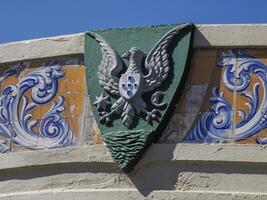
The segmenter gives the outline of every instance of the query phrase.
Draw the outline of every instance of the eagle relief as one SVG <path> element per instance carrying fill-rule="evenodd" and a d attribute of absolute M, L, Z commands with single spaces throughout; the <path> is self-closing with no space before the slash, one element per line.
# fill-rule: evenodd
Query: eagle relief
<path fill-rule="evenodd" d="M 178 94 L 187 71 L 186 66 L 190 52 L 194 27 L 192 24 L 183 24 L 181 25 L 175 25 L 130 29 L 112 30 L 93 32 L 88 32 L 86 37 L 85 56 L 89 93 L 90 98 L 94 108 L 95 116 L 99 123 L 99 128 L 112 155 L 122 169 L 130 169 L 138 160 L 145 149 L 161 133 L 164 126 L 162 121 L 167 120 L 173 106 L 173 102 L 177 102 L 179 98 Z"/>

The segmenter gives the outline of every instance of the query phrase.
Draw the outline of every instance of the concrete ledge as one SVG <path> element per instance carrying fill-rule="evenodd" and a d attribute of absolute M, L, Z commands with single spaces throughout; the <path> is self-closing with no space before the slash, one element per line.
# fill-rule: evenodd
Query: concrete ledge
<path fill-rule="evenodd" d="M 256 145 L 217 145 L 195 144 L 154 144 L 149 149 L 136 167 L 137 168 L 147 164 L 162 162 L 194 162 L 219 163 L 219 162 L 226 163 L 245 163 L 267 165 L 267 149 L 261 147 Z M 102 145 L 91 145 L 85 146 L 67 148 L 33 151 L 29 151 L 9 153 L 0 155 L 0 170 L 5 170 L 15 168 L 46 165 L 70 163 L 98 163 L 115 164 L 106 146 Z"/>
<path fill-rule="evenodd" d="M 227 48 L 234 47 L 267 47 L 267 24 L 241 24 L 223 25 L 217 24 L 219 25 L 196 25 L 197 28 L 195 34 L 194 47 L 229 47 Z"/>
<path fill-rule="evenodd" d="M 89 199 L 100 200 L 107 199 L 111 200 L 126 199 L 184 199 L 188 200 L 199 199 L 211 200 L 218 199 L 222 199 L 231 200 L 236 199 L 257 200 L 261 199 L 262 200 L 267 198 L 267 194 L 265 193 L 228 192 L 220 191 L 180 191 L 176 190 L 167 191 L 169 190 L 155 191 L 151 192 L 148 196 L 144 197 L 138 190 L 134 189 L 126 189 L 122 188 L 114 189 L 72 189 L 61 188 L 57 189 L 53 189 L 37 191 L 21 192 L 12 193 L 6 194 L 0 194 L 0 199 L 6 199 L 10 200 L 14 199 L 18 199 L 22 200 L 27 199 L 55 199 L 55 195 L 57 195 L 57 199 L 62 199 L 66 200 L 71 199 L 76 199 L 85 200 Z"/>
<path fill-rule="evenodd" d="M 0 63 L 5 63 L 21 61 L 25 60 L 38 59 L 53 57 L 76 54 L 84 54 L 84 33 L 78 33 L 80 34 L 65 35 L 61 36 L 30 40 L 23 41 L 4 44 L 0 44 Z M 267 24 L 248 24 L 240 25 L 196 25 L 197 29 L 195 33 L 194 46 L 196 48 L 204 48 L 227 47 L 229 48 L 234 47 L 267 47 Z"/>
<path fill-rule="evenodd" d="M 56 57 L 65 55 L 80 54 L 84 54 L 84 33 L 77 34 L 68 35 L 52 37 L 38 39 L 22 41 L 18 42 L 14 42 L 0 45 L 0 63 L 5 63 L 21 61 L 26 60 L 39 59 L 51 57 Z"/>
<path fill-rule="evenodd" d="M 88 146 L 70 147 L 55 149 L 43 150 L 39 150 L 7 153 L 0 155 L 0 160 L 2 159 L 3 162 L 0 162 L 0 170 L 23 167 L 37 166 L 53 164 L 72 163 L 114 163 L 112 158 L 106 147 L 103 145 L 90 145 Z"/>

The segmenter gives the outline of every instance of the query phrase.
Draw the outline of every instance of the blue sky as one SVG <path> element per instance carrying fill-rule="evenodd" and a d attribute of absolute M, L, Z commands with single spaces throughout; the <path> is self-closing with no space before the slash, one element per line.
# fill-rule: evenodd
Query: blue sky
<path fill-rule="evenodd" d="M 5 0 L 1 0 L 0 5 L 0 31 L 0 43 L 58 35 L 74 33 L 95 29 L 138 26 L 187 22 L 192 22 L 196 24 L 227 23 L 267 23 L 267 0 L 182 0 L 102 0 Z"/>

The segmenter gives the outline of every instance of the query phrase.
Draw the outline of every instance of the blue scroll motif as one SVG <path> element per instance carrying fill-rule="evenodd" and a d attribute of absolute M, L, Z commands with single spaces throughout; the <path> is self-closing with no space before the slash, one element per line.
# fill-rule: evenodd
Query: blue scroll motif
<path fill-rule="evenodd" d="M 213 97 L 210 98 L 211 106 L 208 112 L 204 113 L 194 127 L 185 138 L 186 141 L 199 142 L 222 142 L 230 140 L 238 141 L 247 139 L 254 135 L 259 133 L 263 129 L 267 127 L 267 83 L 266 76 L 267 66 L 259 60 L 246 54 L 240 50 L 236 55 L 233 51 L 229 51 L 226 53 L 221 53 L 221 61 L 218 62 L 218 67 L 224 67 L 225 69 L 223 73 L 223 82 L 225 85 L 231 92 L 235 91 L 247 99 L 246 105 L 248 112 L 240 109 L 236 112 L 241 118 L 241 120 L 234 124 L 234 119 L 232 106 L 225 98 L 223 92 L 219 92 L 217 87 L 213 88 Z M 246 89 L 249 87 L 252 74 L 256 75 L 259 81 L 254 84 L 252 93 Z M 267 144 L 267 137 L 261 138 L 257 137 L 255 142 L 262 144 Z M 259 97 L 259 89 L 263 90 L 263 95 L 261 99 Z M 260 81 L 262 86 L 260 88 Z"/>
<path fill-rule="evenodd" d="M 55 63 L 48 66 L 44 66 L 36 70 L 29 73 L 25 76 L 16 84 L 6 86 L 2 91 L 0 95 L 0 136 L 8 139 L 0 142 L 0 152 L 4 152 L 8 149 L 6 141 L 12 137 L 12 141 L 16 144 L 31 149 L 35 149 L 52 148 L 72 145 L 76 143 L 76 139 L 73 134 L 67 121 L 62 118 L 61 114 L 64 110 L 64 97 L 60 96 L 58 102 L 54 102 L 50 108 L 40 121 L 32 119 L 32 114 L 30 113 L 36 106 L 50 102 L 55 96 L 58 90 L 58 80 L 64 76 L 61 65 Z M 28 67 L 24 65 L 18 67 L 10 68 L 0 75 L 0 85 L 2 82 L 11 75 L 19 76 L 21 70 Z M 29 103 L 29 98 L 24 94 L 30 90 L 32 102 Z M 34 129 L 37 125 L 39 123 L 39 130 Z"/>

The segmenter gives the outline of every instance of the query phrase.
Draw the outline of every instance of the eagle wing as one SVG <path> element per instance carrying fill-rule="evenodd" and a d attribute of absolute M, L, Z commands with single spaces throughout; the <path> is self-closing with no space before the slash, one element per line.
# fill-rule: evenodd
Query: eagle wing
<path fill-rule="evenodd" d="M 99 79 L 99 83 L 109 94 L 120 96 L 119 93 L 119 80 L 118 76 L 121 71 L 123 68 L 123 64 L 121 59 L 119 56 L 105 40 L 99 35 L 95 33 L 91 32 L 87 34 L 94 39 L 100 45 L 102 54 L 102 59 L 100 64 L 97 69 L 99 69 L 97 74 Z"/>
<path fill-rule="evenodd" d="M 187 26 L 188 26 L 188 24 L 184 24 L 182 25 L 174 28 L 164 35 L 149 53 L 145 61 L 145 67 L 148 72 L 148 74 L 144 76 L 145 83 L 144 88 L 144 92 L 147 92 L 152 91 L 156 88 L 161 85 L 163 81 L 167 78 L 170 68 L 169 66 L 168 49 L 170 42 L 181 30 Z"/>

